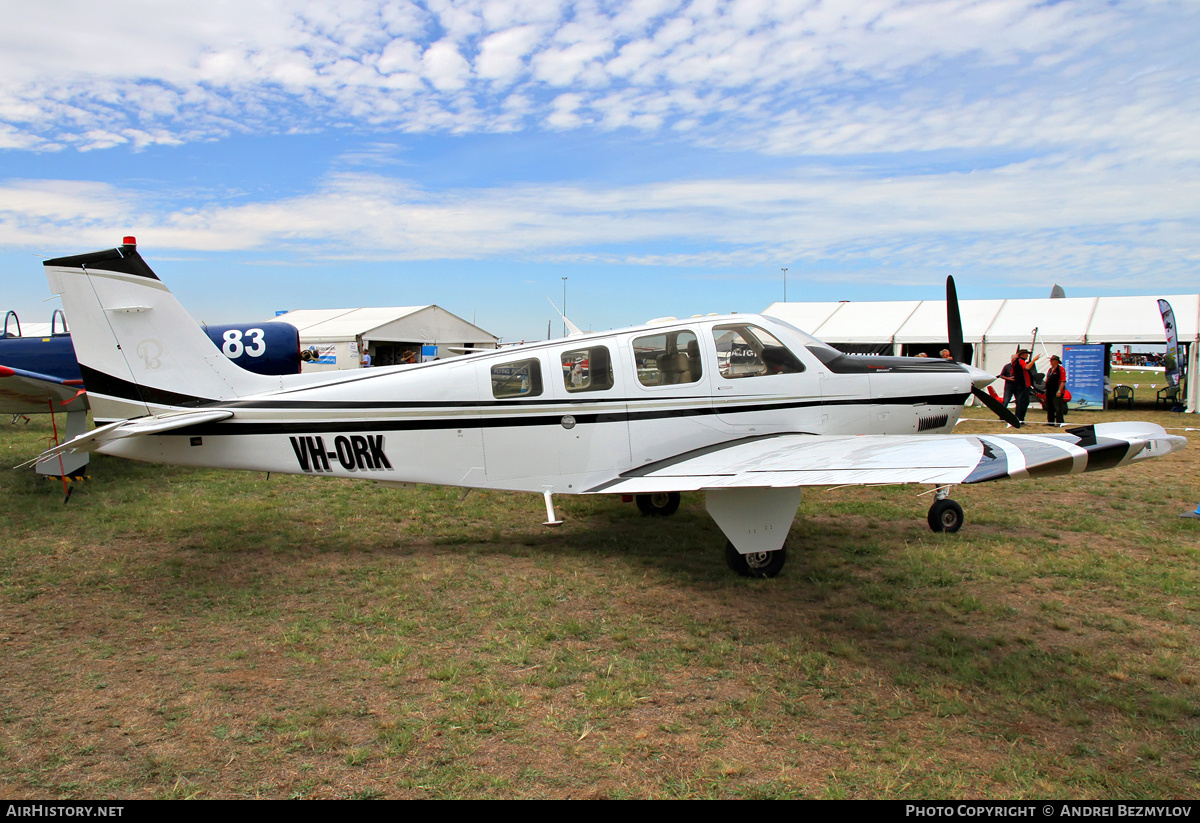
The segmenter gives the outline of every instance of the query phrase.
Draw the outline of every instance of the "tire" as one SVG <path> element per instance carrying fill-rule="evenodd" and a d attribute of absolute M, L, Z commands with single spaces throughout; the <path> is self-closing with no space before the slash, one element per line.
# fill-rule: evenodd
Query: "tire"
<path fill-rule="evenodd" d="M 672 515 L 678 510 L 681 500 L 680 492 L 661 492 L 660 493 L 636 495 L 635 500 L 639 510 L 644 516 L 658 516 L 663 517 Z"/>
<path fill-rule="evenodd" d="M 727 542 L 726 551 L 726 557 L 727 563 L 732 570 L 743 577 L 760 578 L 772 578 L 778 575 L 786 562 L 787 552 L 786 545 L 777 551 L 745 554 L 740 553 L 731 542 Z"/>
<path fill-rule="evenodd" d="M 961 506 L 951 499 L 943 499 L 935 502 L 931 507 L 928 514 L 928 524 L 933 532 L 957 533 L 964 523 L 964 515 Z"/>

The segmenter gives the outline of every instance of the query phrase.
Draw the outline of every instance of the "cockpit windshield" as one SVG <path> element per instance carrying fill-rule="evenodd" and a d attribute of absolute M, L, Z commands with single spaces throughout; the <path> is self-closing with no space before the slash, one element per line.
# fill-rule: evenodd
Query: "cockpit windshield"
<path fill-rule="evenodd" d="M 787 347 L 771 334 L 759 327 L 746 324 L 727 324 L 713 327 L 713 332 L 718 358 L 718 370 L 722 377 L 731 379 L 804 372 L 804 366 Z"/>

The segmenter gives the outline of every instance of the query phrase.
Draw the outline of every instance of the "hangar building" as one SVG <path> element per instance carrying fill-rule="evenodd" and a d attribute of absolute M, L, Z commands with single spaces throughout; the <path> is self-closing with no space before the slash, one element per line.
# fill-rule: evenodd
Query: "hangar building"
<path fill-rule="evenodd" d="M 302 364 L 305 372 L 360 368 L 363 352 L 369 353 L 373 367 L 446 358 L 461 355 L 476 349 L 497 348 L 498 338 L 436 305 L 427 306 L 331 309 L 311 309 L 291 311 L 273 318 L 293 325 L 299 330 L 301 349 L 315 348 L 319 359 Z"/>

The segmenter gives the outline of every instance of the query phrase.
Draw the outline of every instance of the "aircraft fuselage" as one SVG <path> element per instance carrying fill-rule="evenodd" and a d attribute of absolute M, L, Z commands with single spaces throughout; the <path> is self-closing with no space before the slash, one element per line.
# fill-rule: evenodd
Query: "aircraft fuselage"
<path fill-rule="evenodd" d="M 104 445 L 100 451 L 129 458 L 186 465 L 213 465 L 307 475 L 563 493 L 585 491 L 619 473 L 732 440 L 782 433 L 832 435 L 950 433 L 971 390 L 972 371 L 958 364 L 936 360 L 842 355 L 795 329 L 765 316 L 727 315 L 551 341 L 419 365 L 371 369 L 347 375 L 282 377 L 282 391 L 232 400 L 197 398 L 149 407 L 151 412 L 211 405 L 236 412 L 232 419 Z M 119 386 L 105 392 L 90 388 L 99 424 L 131 415 Z M 787 351 L 780 366 L 776 344 Z"/>

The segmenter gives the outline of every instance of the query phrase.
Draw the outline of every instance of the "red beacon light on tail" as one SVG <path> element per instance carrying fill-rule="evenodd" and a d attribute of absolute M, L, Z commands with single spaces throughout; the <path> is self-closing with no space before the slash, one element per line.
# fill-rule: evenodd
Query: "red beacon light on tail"
<path fill-rule="evenodd" d="M 136 238 L 133 236 L 125 236 L 123 239 L 123 245 L 130 246 L 136 246 Z"/>

